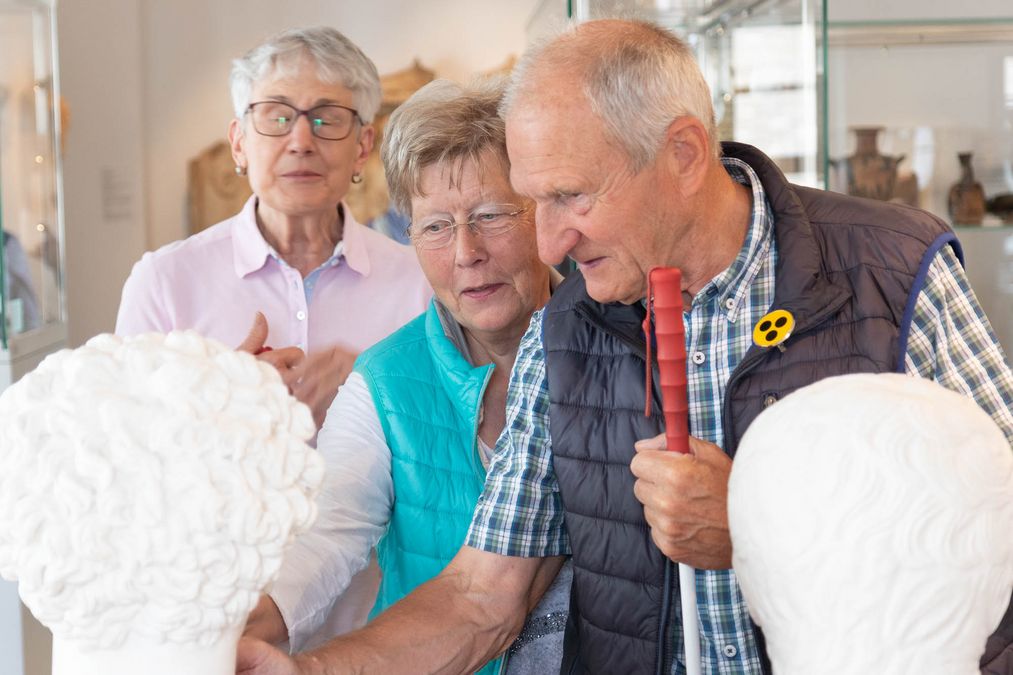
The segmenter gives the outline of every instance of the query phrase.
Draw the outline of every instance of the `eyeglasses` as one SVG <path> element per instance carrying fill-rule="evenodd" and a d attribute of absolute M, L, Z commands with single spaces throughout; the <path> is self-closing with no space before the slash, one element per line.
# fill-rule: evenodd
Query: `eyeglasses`
<path fill-rule="evenodd" d="M 410 224 L 405 232 L 415 244 L 423 249 L 437 249 L 445 247 L 454 241 L 457 227 L 466 226 L 474 233 L 484 238 L 496 237 L 513 229 L 520 221 L 520 217 L 528 208 L 505 204 L 489 206 L 475 213 L 464 224 L 447 219 L 433 219 Z"/>
<path fill-rule="evenodd" d="M 331 104 L 316 106 L 307 110 L 302 110 L 283 102 L 267 100 L 251 103 L 245 112 L 251 116 L 254 128 L 259 134 L 274 137 L 284 136 L 290 133 L 300 116 L 305 114 L 310 124 L 311 132 L 315 137 L 326 140 L 342 140 L 349 136 L 357 119 L 361 124 L 361 119 L 356 110 L 341 105 Z"/>

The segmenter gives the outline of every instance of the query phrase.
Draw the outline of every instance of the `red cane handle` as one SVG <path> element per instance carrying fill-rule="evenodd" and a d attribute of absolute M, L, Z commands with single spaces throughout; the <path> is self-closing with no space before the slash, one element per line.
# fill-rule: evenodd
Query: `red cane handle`
<path fill-rule="evenodd" d="M 655 333 L 667 446 L 669 450 L 685 453 L 689 453 L 688 410 L 685 339 L 680 269 L 675 268 L 659 268 L 652 269 L 649 275 L 649 295 L 654 311 L 654 329 Z"/>

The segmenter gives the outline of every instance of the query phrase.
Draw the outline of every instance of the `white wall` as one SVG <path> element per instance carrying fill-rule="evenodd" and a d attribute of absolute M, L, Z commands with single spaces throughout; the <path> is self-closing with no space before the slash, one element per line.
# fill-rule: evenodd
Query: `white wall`
<path fill-rule="evenodd" d="M 74 347 L 98 332 L 112 331 L 120 290 L 132 264 L 145 249 L 143 161 L 147 131 L 142 118 L 143 59 L 139 0 L 63 0 L 58 2 L 58 21 L 62 96 L 70 106 L 71 120 L 65 136 L 64 179 L 66 278 L 69 342 Z"/>
<path fill-rule="evenodd" d="M 270 34 L 295 25 L 330 24 L 345 33 L 371 56 L 382 74 L 408 67 L 416 56 L 438 75 L 464 81 L 475 73 L 493 68 L 524 49 L 526 24 L 537 0 L 373 0 L 366 2 L 303 0 L 59 0 L 60 40 L 63 91 L 73 115 L 66 148 L 65 179 L 69 345 L 76 346 L 94 334 L 113 329 L 121 287 L 133 263 L 146 251 L 186 235 L 186 162 L 208 145 L 223 137 L 232 114 L 227 87 L 230 62 Z"/>

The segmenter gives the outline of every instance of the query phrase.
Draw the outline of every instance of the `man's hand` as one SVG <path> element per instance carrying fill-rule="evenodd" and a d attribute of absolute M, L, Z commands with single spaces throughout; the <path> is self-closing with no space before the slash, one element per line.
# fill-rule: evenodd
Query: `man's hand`
<path fill-rule="evenodd" d="M 236 667 L 236 675 L 303 675 L 303 672 L 292 658 L 263 641 L 257 639 L 243 636 L 240 640 L 238 645 Z"/>
<path fill-rule="evenodd" d="M 267 594 L 263 594 L 255 608 L 250 614 L 243 632 L 244 635 L 267 641 L 273 644 L 277 644 L 285 640 L 288 636 L 287 629 L 282 614 L 274 601 Z"/>
<path fill-rule="evenodd" d="M 731 543 L 728 526 L 727 503 L 727 490 L 732 461 L 718 446 L 690 436 L 690 455 L 667 451 L 664 434 L 654 438 L 642 440 L 635 444 L 636 453 L 630 467 L 635 477 L 634 494 L 644 506 L 645 518 L 650 526 L 653 540 L 663 554 L 674 561 L 683 562 L 702 569 L 725 569 L 731 567 Z"/>
<path fill-rule="evenodd" d="M 344 383 L 352 369 L 358 353 L 339 347 L 334 347 L 327 350 L 311 353 L 292 367 L 291 374 L 294 379 L 291 386 L 292 392 L 296 397 L 311 408 L 318 429 L 322 426 L 327 412 L 340 386 Z"/>

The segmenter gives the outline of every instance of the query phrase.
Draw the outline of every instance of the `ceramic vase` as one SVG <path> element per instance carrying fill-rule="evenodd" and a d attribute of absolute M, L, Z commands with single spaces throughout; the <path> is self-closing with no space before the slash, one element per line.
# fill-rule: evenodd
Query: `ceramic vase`
<path fill-rule="evenodd" d="M 843 170 L 846 177 L 846 190 L 849 195 L 887 201 L 893 198 L 897 181 L 898 164 L 903 160 L 904 155 L 889 156 L 881 154 L 878 149 L 877 140 L 882 127 L 859 127 L 853 129 L 856 139 L 856 148 L 854 154 L 844 159 L 835 162 L 839 168 Z"/>
<path fill-rule="evenodd" d="M 949 213 L 953 223 L 959 225 L 978 225 L 982 223 L 985 211 L 985 194 L 982 185 L 975 180 L 972 163 L 972 152 L 957 153 L 961 168 L 961 178 L 949 189 L 948 204 Z"/>

